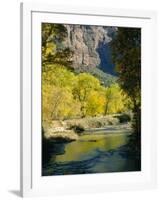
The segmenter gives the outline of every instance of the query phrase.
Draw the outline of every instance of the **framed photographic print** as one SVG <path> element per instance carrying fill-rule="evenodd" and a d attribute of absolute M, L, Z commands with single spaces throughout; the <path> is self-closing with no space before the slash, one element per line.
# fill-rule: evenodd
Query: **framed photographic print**
<path fill-rule="evenodd" d="M 21 192 L 22 196 L 32 196 L 62 194 L 70 194 L 124 190 L 142 189 L 156 187 L 156 159 L 155 100 L 156 39 L 156 14 L 152 11 L 117 10 L 113 9 L 78 7 L 36 4 L 26 4 L 21 4 Z"/>

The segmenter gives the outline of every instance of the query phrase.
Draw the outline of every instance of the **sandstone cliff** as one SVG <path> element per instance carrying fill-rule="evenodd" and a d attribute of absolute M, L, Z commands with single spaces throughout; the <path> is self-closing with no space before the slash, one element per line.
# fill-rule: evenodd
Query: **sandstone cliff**
<path fill-rule="evenodd" d="M 73 67 L 76 69 L 81 69 L 85 68 L 87 71 L 88 67 L 89 69 L 98 67 L 105 72 L 109 73 L 110 74 L 114 74 L 114 69 L 113 71 L 114 66 L 111 60 L 111 52 L 109 44 L 116 32 L 116 28 L 114 27 L 93 26 L 83 25 L 64 25 L 67 29 L 68 36 L 65 42 L 64 43 L 65 46 L 70 47 L 73 51 L 74 52 L 73 59 Z"/>

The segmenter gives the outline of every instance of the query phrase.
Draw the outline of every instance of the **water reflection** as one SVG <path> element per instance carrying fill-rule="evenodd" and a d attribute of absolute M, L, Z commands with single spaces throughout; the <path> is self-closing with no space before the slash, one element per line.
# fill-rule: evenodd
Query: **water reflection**
<path fill-rule="evenodd" d="M 89 132 L 82 136 L 80 136 L 79 140 L 68 143 L 61 143 L 53 142 L 53 145 L 50 151 L 50 158 L 47 163 L 43 166 L 43 175 L 56 175 L 73 174 L 96 173 L 111 172 L 132 171 L 136 171 L 140 170 L 140 158 L 135 157 L 135 155 L 128 156 L 124 148 L 121 148 L 127 144 L 128 144 L 128 137 L 131 133 L 112 133 L 108 134 L 104 132 L 94 133 Z"/>
<path fill-rule="evenodd" d="M 94 135 L 88 134 L 80 137 L 80 138 L 78 141 L 72 142 L 66 145 L 65 148 L 65 153 L 62 155 L 60 155 L 56 156 L 56 162 L 62 162 L 71 161 L 76 160 L 74 161 L 80 160 L 84 160 L 90 157 L 94 156 L 96 150 L 105 151 L 107 151 L 111 149 L 114 149 L 122 145 L 127 143 L 127 137 L 126 137 L 122 134 L 112 135 L 110 134 L 106 135 L 102 133 L 101 135 L 99 132 L 99 135 Z"/>

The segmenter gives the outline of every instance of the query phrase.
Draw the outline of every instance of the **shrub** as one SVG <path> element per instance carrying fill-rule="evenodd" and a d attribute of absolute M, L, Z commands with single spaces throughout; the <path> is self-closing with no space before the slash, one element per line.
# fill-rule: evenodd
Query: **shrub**
<path fill-rule="evenodd" d="M 123 123 L 131 121 L 131 116 L 128 114 L 125 113 L 117 116 L 116 116 L 119 120 L 120 123 Z"/>
<path fill-rule="evenodd" d="M 78 124 L 79 125 L 71 125 L 70 128 L 71 129 L 75 131 L 76 133 L 80 133 L 84 131 L 85 129 L 82 125 Z"/>

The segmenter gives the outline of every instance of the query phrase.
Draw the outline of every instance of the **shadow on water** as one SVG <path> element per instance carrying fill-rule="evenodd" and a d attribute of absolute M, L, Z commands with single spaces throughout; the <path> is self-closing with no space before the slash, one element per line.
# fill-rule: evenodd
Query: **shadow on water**
<path fill-rule="evenodd" d="M 59 140 L 48 140 L 44 138 L 43 137 L 42 144 L 42 166 L 45 166 L 50 161 L 51 157 L 53 158 L 57 156 L 58 155 L 64 154 L 65 152 L 65 146 L 68 142 L 63 141 Z"/>
<path fill-rule="evenodd" d="M 67 142 L 60 140 L 47 140 L 43 139 L 43 147 L 42 162 L 43 160 L 42 167 L 43 167 L 42 172 L 42 176 L 54 175 L 77 174 L 97 173 L 114 172 L 137 171 L 141 171 L 141 162 L 140 155 L 135 152 L 131 151 L 128 143 L 129 139 L 128 138 L 128 134 L 108 134 L 104 133 L 100 134 L 94 134 L 92 135 L 87 133 L 79 138 L 79 141 Z"/>

